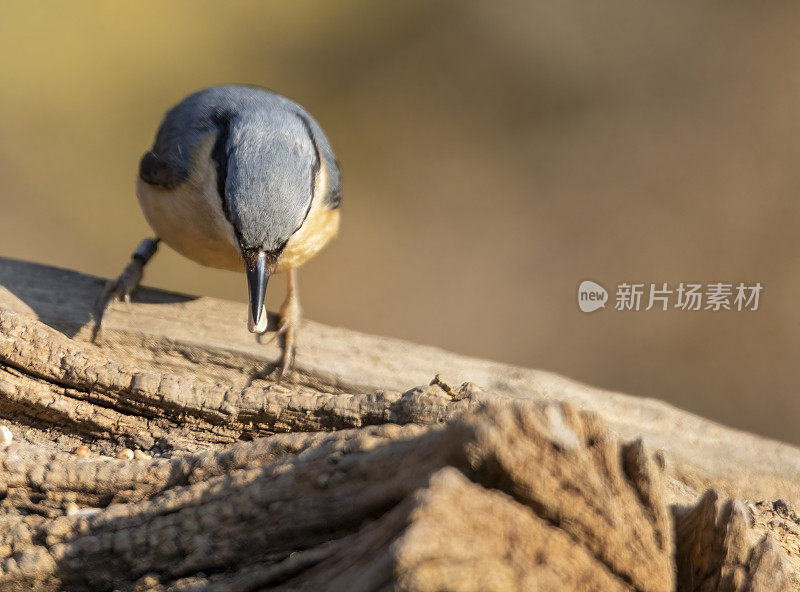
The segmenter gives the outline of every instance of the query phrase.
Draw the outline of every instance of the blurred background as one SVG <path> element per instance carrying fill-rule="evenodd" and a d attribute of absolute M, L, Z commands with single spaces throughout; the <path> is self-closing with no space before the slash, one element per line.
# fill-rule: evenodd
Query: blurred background
<path fill-rule="evenodd" d="M 4 2 L 0 31 L 0 255 L 48 263 L 106 277 L 117 276 L 140 239 L 150 234 L 133 191 L 139 158 L 150 145 L 163 112 L 193 90 L 224 82 L 267 86 L 302 103 L 325 128 L 344 170 L 343 222 L 339 238 L 300 271 L 300 288 L 305 314 L 316 321 L 440 346 L 460 353 L 554 371 L 594 385 L 663 400 L 734 426 L 800 444 L 800 198 L 800 3 L 587 1 L 347 1 L 329 2 Z M 757 312 L 616 312 L 612 307 L 585 315 L 576 306 L 576 288 L 583 279 L 597 280 L 612 292 L 620 282 L 761 282 L 764 288 Z M 164 247 L 146 270 L 146 285 L 246 301 L 245 277 L 200 267 Z M 269 307 L 277 310 L 285 292 L 282 280 L 272 282 Z"/>

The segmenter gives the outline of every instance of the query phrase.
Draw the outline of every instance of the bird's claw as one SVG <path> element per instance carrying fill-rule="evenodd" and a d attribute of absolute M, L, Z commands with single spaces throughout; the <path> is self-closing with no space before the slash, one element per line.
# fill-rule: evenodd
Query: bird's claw
<path fill-rule="evenodd" d="M 145 262 L 138 257 L 134 257 L 117 279 L 108 281 L 97 298 L 93 312 L 95 321 L 92 336 L 92 342 L 96 342 L 101 331 L 104 315 L 110 302 L 115 298 L 130 305 L 132 293 L 138 288 L 141 281 Z"/>
<path fill-rule="evenodd" d="M 259 333 L 258 338 L 259 343 L 264 345 L 268 345 L 275 341 L 279 337 L 285 334 L 287 330 L 287 325 L 282 318 L 277 328 L 272 334 L 266 341 L 262 341 L 261 335 L 264 335 Z"/>
<path fill-rule="evenodd" d="M 297 342 L 297 335 L 301 317 L 301 311 L 298 299 L 290 297 L 283 305 L 280 312 L 280 322 L 278 328 L 270 341 L 271 341 L 279 336 L 283 336 L 283 342 L 281 362 L 281 366 L 278 378 L 279 382 L 290 373 L 294 366 L 296 356 Z"/>
<path fill-rule="evenodd" d="M 287 329 L 284 335 L 284 339 L 283 352 L 281 360 L 281 367 L 278 378 L 279 382 L 283 380 L 294 367 L 296 351 L 296 329 Z"/>

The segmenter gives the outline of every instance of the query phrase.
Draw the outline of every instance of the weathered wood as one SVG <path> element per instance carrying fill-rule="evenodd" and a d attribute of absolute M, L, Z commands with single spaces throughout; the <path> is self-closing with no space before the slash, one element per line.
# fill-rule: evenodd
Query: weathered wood
<path fill-rule="evenodd" d="M 493 404 L 460 416 L 440 428 L 376 428 L 331 434 L 315 441 L 297 434 L 240 444 L 236 450 L 184 459 L 177 471 L 164 471 L 164 461 L 126 461 L 54 457 L 46 470 L 78 477 L 106 471 L 93 485 L 121 472 L 118 482 L 134 483 L 143 499 L 41 519 L 15 515 L 0 526 L 0 589 L 74 590 L 209 589 L 381 590 L 394 585 L 411 590 L 573 590 L 665 592 L 674 589 L 673 539 L 660 464 L 649 457 L 639 442 L 621 446 L 596 417 L 565 406 L 520 403 Z M 737 590 L 753 592 L 790 590 L 779 549 L 766 537 L 756 544 L 739 506 L 729 504 L 717 527 L 707 495 L 696 508 L 678 515 L 678 557 L 697 558 L 687 564 L 703 577 L 684 576 L 687 590 Z M 735 575 L 743 583 L 734 589 L 723 585 Z M 18 444 L 13 444 L 7 456 L 25 454 Z M 150 485 L 140 478 L 146 470 L 154 476 Z M 770 587 L 752 586 L 747 582 L 768 582 Z"/>
<path fill-rule="evenodd" d="M 242 469 L 217 475 L 212 469 L 189 486 L 174 486 L 141 502 L 114 505 L 101 512 L 58 517 L 29 530 L 15 541 L 16 551 L 35 558 L 29 567 L 5 569 L 11 580 L 40 586 L 62 585 L 74 588 L 110 588 L 123 573 L 129 584 L 148 573 L 158 573 L 163 583 L 194 573 L 278 563 L 297 550 L 358 546 L 358 539 L 375 540 L 377 528 L 385 538 L 423 536 L 406 529 L 422 529 L 437 537 L 441 550 L 406 543 L 414 559 L 384 547 L 384 567 L 356 589 L 371 590 L 391 580 L 391 565 L 407 564 L 405 577 L 421 581 L 410 588 L 425 589 L 428 578 L 446 578 L 447 550 L 457 551 L 448 529 L 464 529 L 478 538 L 482 521 L 496 530 L 497 539 L 477 555 L 490 562 L 504 552 L 504 530 L 516 531 L 518 559 L 507 566 L 509 584 L 521 577 L 534 584 L 560 574 L 576 588 L 581 581 L 594 581 L 593 590 L 672 590 L 671 529 L 660 485 L 660 470 L 634 449 L 620 448 L 597 419 L 560 406 L 534 407 L 520 403 L 513 407 L 496 406 L 411 437 L 386 439 L 380 431 L 368 436 L 331 438 L 302 453 L 288 455 L 262 467 L 245 463 Z M 336 574 L 324 565 L 335 562 L 322 555 L 311 570 L 298 574 L 295 586 L 313 589 Z M 640 457 L 635 475 L 647 474 L 656 496 L 644 496 L 620 459 L 632 452 Z M 339 589 L 352 589 L 360 571 L 368 566 L 357 561 L 347 576 L 338 575 Z M 539 569 L 524 569 L 524 558 L 541 553 L 547 558 Z M 384 527 L 361 530 L 369 518 L 377 520 Z M 104 461 L 79 460 L 71 464 L 95 465 Z M 461 503 L 484 513 L 481 520 Z M 413 516 L 432 511 L 438 518 Z M 576 555 L 582 571 L 573 571 Z M 523 575 L 514 575 L 514 562 Z M 518 519 L 528 526 L 519 530 Z M 105 461 L 116 466 L 125 461 Z"/>
<path fill-rule="evenodd" d="M 319 393 L 370 393 L 376 391 L 403 391 L 429 383 L 437 373 L 452 386 L 471 381 L 494 396 L 563 401 L 600 413 L 616 432 L 627 439 L 642 438 L 649 448 L 664 450 L 671 474 L 697 491 L 713 486 L 725 495 L 759 499 L 785 498 L 800 504 L 800 451 L 795 447 L 722 426 L 656 400 L 630 396 L 594 388 L 550 373 L 460 356 L 434 348 L 304 321 L 297 361 L 297 383 Z M 105 281 L 66 270 L 0 258 L 0 309 L 15 312 L 25 318 L 36 318 L 55 328 L 88 351 L 126 362 L 140 371 L 152 371 L 155 376 L 189 376 L 193 382 L 221 385 L 221 389 L 246 386 L 265 387 L 271 384 L 260 377 L 274 369 L 280 353 L 277 344 L 260 344 L 245 330 L 245 304 L 179 295 L 143 288 L 131 306 L 116 303 L 107 314 L 102 346 L 98 351 L 87 344 L 91 331 L 91 306 Z"/>
<path fill-rule="evenodd" d="M 99 345 L 89 342 L 91 305 L 103 282 L 77 273 L 0 259 L 0 415 L 11 428 L 15 440 L 0 449 L 0 590 L 392 590 L 575 590 L 760 592 L 790 590 L 799 552 L 795 542 L 800 523 L 787 501 L 754 506 L 733 499 L 718 508 L 717 495 L 797 499 L 800 450 L 728 429 L 657 402 L 600 391 L 545 373 L 460 357 L 436 349 L 304 323 L 296 381 L 277 385 L 268 379 L 280 352 L 276 346 L 256 344 L 243 328 L 244 305 L 143 290 L 134 305 L 113 305 Z M 123 446 L 137 451 L 132 460 L 112 458 Z M 78 445 L 88 446 L 88 457 L 70 453 Z M 694 489 L 718 488 L 699 499 Z"/>

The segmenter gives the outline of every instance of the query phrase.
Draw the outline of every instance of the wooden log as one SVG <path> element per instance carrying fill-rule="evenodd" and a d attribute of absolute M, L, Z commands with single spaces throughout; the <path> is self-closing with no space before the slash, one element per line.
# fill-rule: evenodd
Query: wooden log
<path fill-rule="evenodd" d="M 275 395 L 305 392 L 305 396 L 345 393 L 355 395 L 404 392 L 430 382 L 438 374 L 444 383 L 457 386 L 470 381 L 491 396 L 562 401 L 599 413 L 615 432 L 627 439 L 641 438 L 650 449 L 663 449 L 671 475 L 697 491 L 713 486 L 723 494 L 757 500 L 784 498 L 800 504 L 800 451 L 796 447 L 722 426 L 657 400 L 630 396 L 595 388 L 550 373 L 461 356 L 435 348 L 303 321 L 295 384 L 287 391 L 262 378 L 274 370 L 279 353 L 277 344 L 260 344 L 245 330 L 246 308 L 244 304 L 142 289 L 129 307 L 117 302 L 107 314 L 101 348 L 88 343 L 92 325 L 91 309 L 104 280 L 52 267 L 0 258 L 0 310 L 18 314 L 19 320 L 3 321 L 18 324 L 37 319 L 69 340 L 59 340 L 60 345 L 94 360 L 119 360 L 146 378 L 137 387 L 147 392 L 147 380 L 164 390 L 186 378 L 198 388 L 195 404 L 224 399 L 234 407 L 241 402 L 251 407 L 263 404 L 262 388 L 270 387 Z M 231 417 L 226 417 L 213 437 L 225 440 L 236 436 L 227 430 Z M 312 405 L 327 405 L 335 399 L 313 399 Z M 339 408 L 333 410 L 333 424 L 346 412 Z M 55 331 L 43 339 L 57 341 Z M 307 404 L 302 403 L 301 414 L 309 412 Z M 257 423 L 259 430 L 276 428 Z M 218 394 L 207 400 L 209 388 Z M 237 390 L 250 385 L 256 391 Z M 354 425 L 343 419 L 340 427 Z M 199 424 L 195 430 L 208 430 Z"/>
<path fill-rule="evenodd" d="M 787 501 L 756 505 L 734 499 L 717 505 L 718 496 L 800 499 L 800 453 L 795 448 L 725 428 L 659 402 L 601 391 L 547 373 L 462 357 L 436 349 L 304 322 L 296 377 L 280 385 L 269 379 L 280 353 L 275 345 L 258 343 L 244 330 L 245 305 L 143 289 L 131 305 L 113 304 L 98 344 L 91 343 L 91 308 L 103 282 L 74 272 L 0 258 L 0 416 L 11 430 L 13 441 L 0 446 L 0 589 L 157 591 L 176 590 L 478 590 L 763 591 L 796 589 L 798 518 Z M 700 498 L 695 491 L 716 487 Z"/>

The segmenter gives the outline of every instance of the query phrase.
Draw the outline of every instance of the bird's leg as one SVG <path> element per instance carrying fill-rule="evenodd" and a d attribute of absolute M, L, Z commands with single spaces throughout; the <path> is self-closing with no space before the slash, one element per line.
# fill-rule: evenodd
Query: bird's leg
<path fill-rule="evenodd" d="M 287 271 L 287 293 L 286 298 L 280 310 L 280 323 L 278 329 L 278 334 L 283 334 L 283 352 L 281 362 L 280 378 L 284 377 L 294 364 L 296 348 L 296 340 L 301 318 L 301 308 L 299 302 L 298 289 L 297 270 L 293 268 Z"/>
<path fill-rule="evenodd" d="M 109 303 L 115 297 L 129 304 L 131 295 L 138 287 L 141 281 L 144 267 L 156 252 L 160 238 L 148 238 L 142 240 L 132 255 L 130 262 L 116 280 L 109 280 L 97 298 L 94 310 L 95 323 L 92 334 L 92 341 L 96 342 L 102 327 L 103 318 Z"/>

